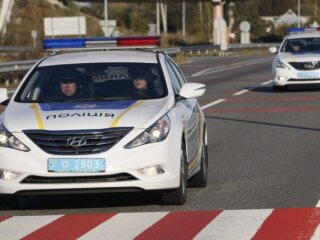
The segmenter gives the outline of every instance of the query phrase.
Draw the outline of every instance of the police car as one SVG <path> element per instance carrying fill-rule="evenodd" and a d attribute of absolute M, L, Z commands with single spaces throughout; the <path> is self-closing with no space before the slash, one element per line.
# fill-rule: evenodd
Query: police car
<path fill-rule="evenodd" d="M 41 59 L 26 75 L 10 100 L 0 119 L 0 197 L 24 194 L 45 194 L 156 190 L 161 193 L 161 203 L 166 204 L 184 204 L 186 200 L 186 190 L 188 186 L 205 187 L 207 182 L 208 151 L 207 131 L 204 117 L 197 99 L 205 93 L 205 85 L 200 83 L 187 83 L 181 71 L 171 58 L 163 52 L 154 49 L 160 42 L 159 37 L 121 37 L 119 38 L 92 38 L 50 39 L 44 40 L 44 48 L 55 53 L 61 50 L 84 50 L 55 54 Z M 138 72 L 144 72 L 147 78 L 148 94 L 137 94 L 131 79 Z M 66 85 L 74 86 L 77 93 L 71 96 L 69 92 L 65 97 L 61 92 Z"/>
<path fill-rule="evenodd" d="M 288 37 L 286 36 L 280 46 L 279 50 L 274 47 L 269 48 L 270 53 L 277 53 L 272 64 L 273 88 L 276 91 L 281 91 L 286 90 L 288 86 L 296 85 L 319 84 L 320 82 L 320 35 L 319 28 L 290 28 Z"/>

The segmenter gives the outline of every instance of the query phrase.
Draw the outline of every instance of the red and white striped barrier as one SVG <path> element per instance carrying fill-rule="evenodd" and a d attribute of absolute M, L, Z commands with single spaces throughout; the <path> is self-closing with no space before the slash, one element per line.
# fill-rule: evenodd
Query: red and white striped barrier
<path fill-rule="evenodd" d="M 121 240 L 125 239 L 180 240 L 194 239 L 213 240 L 304 240 L 310 239 L 315 240 L 320 240 L 320 208 L 307 208 L 305 209 L 271 209 L 249 210 L 230 210 L 163 212 L 118 213 L 79 214 L 42 216 L 0 216 L 0 239 L 9 240 L 14 239 L 37 240 L 65 240 L 70 239 L 92 240 L 97 239 L 102 240 L 111 239 Z"/>

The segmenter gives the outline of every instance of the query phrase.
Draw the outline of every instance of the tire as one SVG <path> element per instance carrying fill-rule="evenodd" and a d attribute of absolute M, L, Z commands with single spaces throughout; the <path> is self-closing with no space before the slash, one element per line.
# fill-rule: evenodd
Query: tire
<path fill-rule="evenodd" d="M 4 194 L 2 195 L 1 193 L 0 198 L 0 209 L 14 209 L 19 207 L 19 197 L 14 195 L 8 195 Z"/>
<path fill-rule="evenodd" d="M 207 184 L 208 173 L 207 175 L 208 167 L 208 149 L 205 143 L 204 137 L 203 137 L 201 153 L 200 171 L 194 176 L 191 178 L 187 186 L 199 188 L 200 187 L 205 187 Z"/>
<path fill-rule="evenodd" d="M 186 200 L 187 191 L 188 177 L 187 157 L 186 156 L 185 145 L 183 144 L 181 148 L 180 155 L 180 162 L 181 160 L 180 169 L 180 185 L 177 189 L 171 190 L 168 191 L 163 193 L 162 198 L 162 204 L 165 205 L 181 205 L 185 204 Z"/>
<path fill-rule="evenodd" d="M 273 91 L 276 92 L 282 92 L 287 90 L 287 86 L 279 86 L 273 85 Z"/>

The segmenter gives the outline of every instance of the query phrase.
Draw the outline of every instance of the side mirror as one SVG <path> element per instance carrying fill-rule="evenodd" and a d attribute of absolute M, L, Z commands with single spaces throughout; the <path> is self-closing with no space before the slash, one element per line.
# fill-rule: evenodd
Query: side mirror
<path fill-rule="evenodd" d="M 268 49 L 270 53 L 275 54 L 278 52 L 277 47 L 269 47 L 269 49 Z"/>
<path fill-rule="evenodd" d="M 7 99 L 9 98 L 8 95 L 8 93 L 7 88 L 0 88 L 0 102 L 2 102 Z"/>
<path fill-rule="evenodd" d="M 179 97 L 180 96 L 187 99 L 190 98 L 194 98 L 199 97 L 203 95 L 204 95 L 206 88 L 207 87 L 203 84 L 199 83 L 187 83 L 183 85 L 179 93 Z"/>

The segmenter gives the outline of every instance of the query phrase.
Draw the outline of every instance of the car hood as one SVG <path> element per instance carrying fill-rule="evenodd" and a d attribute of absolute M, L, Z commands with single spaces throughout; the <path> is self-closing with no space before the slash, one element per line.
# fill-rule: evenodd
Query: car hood
<path fill-rule="evenodd" d="M 68 130 L 91 129 L 99 129 L 115 127 L 123 127 L 146 128 L 163 116 L 171 107 L 167 98 L 154 100 L 107 101 L 101 102 L 88 102 L 84 103 L 76 102 L 52 103 L 23 103 L 11 102 L 3 114 L 1 119 L 5 127 L 11 132 L 20 132 L 24 130 L 38 129 L 53 130 Z"/>
<path fill-rule="evenodd" d="M 299 53 L 301 52 L 295 53 L 291 53 L 283 52 L 282 54 L 282 52 L 278 54 L 278 56 L 281 61 L 288 62 L 303 62 L 314 61 L 318 61 L 320 57 L 320 51 L 319 53 L 305 52 Z"/>

